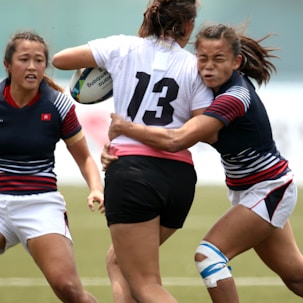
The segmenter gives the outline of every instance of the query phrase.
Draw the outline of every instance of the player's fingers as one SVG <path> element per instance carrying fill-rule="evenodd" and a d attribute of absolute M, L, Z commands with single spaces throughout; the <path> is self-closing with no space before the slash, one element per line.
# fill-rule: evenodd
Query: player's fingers
<path fill-rule="evenodd" d="M 102 213 L 100 214 L 105 214 L 105 209 L 104 205 L 99 205 L 98 210 Z"/>
<path fill-rule="evenodd" d="M 109 147 L 106 143 L 101 154 L 101 162 L 103 171 L 106 171 L 111 162 L 116 160 L 119 158 L 116 156 L 110 155 L 109 151 Z"/>
<path fill-rule="evenodd" d="M 91 211 L 94 211 L 95 209 L 94 204 L 92 199 L 88 199 L 88 206 Z"/>

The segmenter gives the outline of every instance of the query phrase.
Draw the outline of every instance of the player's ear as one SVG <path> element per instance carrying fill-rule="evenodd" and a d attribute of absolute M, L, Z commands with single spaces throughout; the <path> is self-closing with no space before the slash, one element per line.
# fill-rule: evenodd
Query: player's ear
<path fill-rule="evenodd" d="M 235 70 L 239 69 L 242 63 L 242 62 L 244 59 L 242 55 L 237 55 L 235 59 L 234 58 L 233 69 Z"/>
<path fill-rule="evenodd" d="M 4 60 L 3 63 L 4 66 L 7 72 L 10 73 L 10 64 L 6 63 L 8 62 Z"/>

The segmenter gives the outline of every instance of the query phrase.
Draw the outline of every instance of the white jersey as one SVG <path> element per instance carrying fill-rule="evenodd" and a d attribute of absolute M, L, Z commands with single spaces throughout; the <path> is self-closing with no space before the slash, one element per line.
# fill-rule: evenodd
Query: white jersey
<path fill-rule="evenodd" d="M 132 36 L 119 35 L 94 40 L 89 43 L 97 65 L 105 69 L 111 74 L 113 81 L 113 95 L 115 112 L 127 120 L 142 124 L 167 128 L 179 128 L 192 117 L 192 110 L 208 107 L 213 99 L 212 91 L 206 87 L 198 73 L 196 57 L 171 39 L 163 41 L 153 37 L 143 38 Z M 128 154 L 149 154 L 152 149 L 130 138 L 123 136 L 119 136 L 113 140 L 112 145 L 118 148 L 117 155 Z M 175 157 L 163 152 L 157 151 L 169 158 Z M 121 146 L 127 147 L 122 150 Z"/>

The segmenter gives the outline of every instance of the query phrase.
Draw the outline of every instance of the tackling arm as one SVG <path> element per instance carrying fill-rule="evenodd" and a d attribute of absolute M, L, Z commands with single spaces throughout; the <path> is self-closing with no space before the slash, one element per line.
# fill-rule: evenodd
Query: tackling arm
<path fill-rule="evenodd" d="M 204 115 L 195 116 L 185 123 L 181 128 L 175 129 L 168 129 L 156 127 L 142 125 L 127 121 L 123 119 L 117 114 L 111 114 L 112 122 L 109 131 L 109 138 L 112 139 L 120 135 L 124 135 L 132 138 L 152 147 L 171 152 L 176 152 L 190 147 L 199 142 L 199 141 L 211 144 L 217 141 L 219 130 L 223 127 L 223 123 L 218 119 Z"/>

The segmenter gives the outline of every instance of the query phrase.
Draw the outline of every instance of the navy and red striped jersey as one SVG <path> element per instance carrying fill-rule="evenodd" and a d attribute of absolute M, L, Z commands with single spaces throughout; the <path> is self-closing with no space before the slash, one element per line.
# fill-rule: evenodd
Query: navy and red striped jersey
<path fill-rule="evenodd" d="M 59 92 L 52 88 L 43 80 L 40 86 L 40 91 L 39 98 L 33 103 L 22 108 L 18 108 L 10 104 L 4 97 L 4 91 L 7 84 L 7 80 L 0 83 L 0 193 L 18 195 L 39 193 L 57 190 L 57 179 L 54 171 L 55 161 L 54 154 L 57 142 L 61 139 L 68 139 L 77 134 L 82 129 L 75 112 L 75 106 L 72 100 L 66 95 Z"/>
<path fill-rule="evenodd" d="M 244 190 L 255 184 L 265 180 L 269 180 L 278 178 L 289 171 L 287 160 L 283 158 L 277 148 L 273 139 L 271 125 L 265 107 L 256 92 L 254 86 L 248 78 L 235 71 L 231 78 L 223 85 L 210 106 L 203 114 L 214 117 L 223 122 L 225 126 L 219 133 L 218 140 L 213 146 L 220 154 L 226 177 L 226 183 L 229 188 L 235 190 Z"/>

